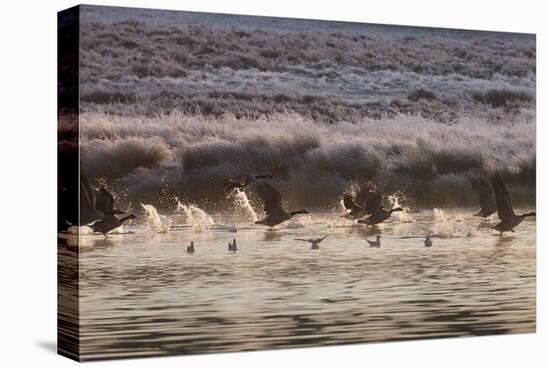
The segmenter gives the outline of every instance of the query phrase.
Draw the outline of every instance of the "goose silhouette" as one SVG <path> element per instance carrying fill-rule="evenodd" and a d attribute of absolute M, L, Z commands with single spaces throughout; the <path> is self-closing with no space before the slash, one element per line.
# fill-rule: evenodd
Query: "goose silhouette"
<path fill-rule="evenodd" d="M 514 228 L 522 222 L 527 217 L 536 216 L 536 212 L 531 212 L 519 215 L 515 215 L 507 189 L 499 174 L 495 174 L 492 180 L 492 182 L 495 198 L 497 205 L 498 218 L 502 221 L 495 226 L 493 228 L 500 232 L 500 235 L 507 231 L 514 232 Z"/>
<path fill-rule="evenodd" d="M 308 211 L 304 210 L 293 211 L 289 213 L 282 208 L 281 198 L 281 194 L 265 181 L 261 180 L 256 183 L 259 195 L 264 200 L 264 209 L 266 216 L 262 219 L 254 223 L 265 225 L 271 228 L 290 219 L 294 216 L 300 214 L 308 214 Z"/>

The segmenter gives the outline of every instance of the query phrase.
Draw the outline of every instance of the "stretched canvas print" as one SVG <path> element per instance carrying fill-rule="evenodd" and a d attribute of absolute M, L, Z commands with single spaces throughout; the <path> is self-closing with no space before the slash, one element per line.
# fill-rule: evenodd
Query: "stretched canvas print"
<path fill-rule="evenodd" d="M 120 358 L 228 352 L 501 334 L 532 333 L 536 329 L 535 133 L 536 45 L 534 34 L 505 33 L 80 5 L 59 13 L 58 46 L 59 73 L 58 187 L 58 353 L 80 361 Z"/>

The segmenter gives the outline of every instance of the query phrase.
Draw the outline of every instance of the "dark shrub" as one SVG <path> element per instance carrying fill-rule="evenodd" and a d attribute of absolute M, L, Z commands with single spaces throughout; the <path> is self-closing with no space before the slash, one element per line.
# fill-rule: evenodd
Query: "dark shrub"
<path fill-rule="evenodd" d="M 434 92 L 421 88 L 413 91 L 409 93 L 408 98 L 408 99 L 413 101 L 417 101 L 421 99 L 432 100 L 436 99 L 436 96 Z"/>
<path fill-rule="evenodd" d="M 275 50 L 264 50 L 260 52 L 260 54 L 261 56 L 269 59 L 275 59 L 279 57 L 281 53 Z"/>
<path fill-rule="evenodd" d="M 120 92 L 112 92 L 100 90 L 96 90 L 92 92 L 81 96 L 81 100 L 86 102 L 90 102 L 98 104 L 122 103 L 133 103 L 136 101 L 136 97 L 134 94 L 130 94 L 126 95 Z"/>
<path fill-rule="evenodd" d="M 533 102 L 533 96 L 525 91 L 516 91 L 504 89 L 491 89 L 485 92 L 473 92 L 472 97 L 477 101 L 483 103 L 489 104 L 493 107 L 500 107 L 505 105 L 509 102 L 515 101 L 526 102 Z"/>
<path fill-rule="evenodd" d="M 139 46 L 138 45 L 136 42 L 135 42 L 131 40 L 123 40 L 121 43 L 122 46 L 128 49 L 133 49 Z"/>
<path fill-rule="evenodd" d="M 239 56 L 239 60 L 242 66 L 242 68 L 254 68 L 261 69 L 261 65 L 259 61 L 255 58 L 250 56 Z"/>

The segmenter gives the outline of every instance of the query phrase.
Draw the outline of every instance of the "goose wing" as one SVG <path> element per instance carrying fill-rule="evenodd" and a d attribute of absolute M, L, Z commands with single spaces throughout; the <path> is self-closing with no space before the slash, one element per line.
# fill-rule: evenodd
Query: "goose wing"
<path fill-rule="evenodd" d="M 80 179 L 80 196 L 81 206 L 85 206 L 86 209 L 95 209 L 95 196 L 94 191 L 85 175 L 82 175 Z"/>
<path fill-rule="evenodd" d="M 345 192 L 343 196 L 343 200 L 344 206 L 345 208 L 352 211 L 357 210 L 361 210 L 362 208 L 358 205 L 357 204 L 354 199 L 354 194 L 351 192 Z"/>
<path fill-rule="evenodd" d="M 242 187 L 242 176 L 232 177 L 234 176 L 228 176 L 230 177 L 225 177 L 223 185 L 224 186 L 224 190 L 226 193 L 236 188 L 238 188 Z"/>
<path fill-rule="evenodd" d="M 367 214 L 372 214 L 379 211 L 383 209 L 381 204 L 382 200 L 382 196 L 379 192 L 367 191 L 362 191 L 361 195 L 364 201 L 364 208 Z"/>
<path fill-rule="evenodd" d="M 104 217 L 104 214 L 95 208 L 95 194 L 93 189 L 90 184 L 85 175 L 81 175 L 80 180 L 80 223 L 77 225 L 85 225 L 93 222 Z"/>
<path fill-rule="evenodd" d="M 269 174 L 258 174 L 254 175 L 254 178 L 257 179 L 273 179 L 274 177 L 273 175 Z"/>
<path fill-rule="evenodd" d="M 103 218 L 91 225 L 91 228 L 95 231 L 93 232 L 107 233 L 116 228 L 121 227 L 122 223 L 116 216 L 112 214 L 108 214 L 103 217 Z"/>
<path fill-rule="evenodd" d="M 497 208 L 494 195 L 493 196 L 493 191 L 487 181 L 481 178 L 477 179 L 478 178 L 472 178 L 471 181 L 473 187 L 478 193 L 478 198 L 481 210 L 485 213 L 493 213 Z"/>
<path fill-rule="evenodd" d="M 511 203 L 510 199 L 509 194 L 499 174 L 495 174 L 493 178 L 492 183 L 495 199 L 497 205 L 497 209 L 498 215 L 501 221 L 505 221 L 515 216 Z"/>
<path fill-rule="evenodd" d="M 283 213 L 286 214 L 282 207 L 281 201 L 281 197 L 280 193 L 271 186 L 271 185 L 264 181 L 258 181 L 257 186 L 258 192 L 260 196 L 264 202 L 264 210 L 267 215 Z"/>
<path fill-rule="evenodd" d="M 241 187 L 240 183 L 229 180 L 224 183 L 224 191 L 227 193 L 232 190 L 236 188 L 240 188 Z"/>
<path fill-rule="evenodd" d="M 114 209 L 114 199 L 111 193 L 110 193 L 103 187 L 95 192 L 95 205 L 96 209 L 104 213 L 113 213 Z"/>
<path fill-rule="evenodd" d="M 329 236 L 329 234 L 326 235 L 316 240 L 319 242 L 323 242 L 322 241 Z"/>

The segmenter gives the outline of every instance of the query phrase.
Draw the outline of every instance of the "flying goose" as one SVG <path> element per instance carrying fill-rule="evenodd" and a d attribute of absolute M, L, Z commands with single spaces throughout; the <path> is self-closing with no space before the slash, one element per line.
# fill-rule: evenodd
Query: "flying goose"
<path fill-rule="evenodd" d="M 520 224 L 524 218 L 531 216 L 536 216 L 536 212 L 531 212 L 521 215 L 517 215 L 514 213 L 508 192 L 499 174 L 495 174 L 492 180 L 492 184 L 497 205 L 498 218 L 502 221 L 495 226 L 493 228 L 500 232 L 500 235 L 507 231 L 514 232 L 513 228 Z"/>
<path fill-rule="evenodd" d="M 85 175 L 81 175 L 80 180 L 80 218 L 79 223 L 73 223 L 71 224 L 82 226 L 91 224 L 101 219 L 106 215 L 102 211 L 97 209 L 95 204 L 96 202 L 95 196 L 95 192 Z"/>
<path fill-rule="evenodd" d="M 191 241 L 189 247 L 188 245 L 186 250 L 187 254 L 191 254 L 191 255 L 195 253 L 194 243 L 195 242 Z"/>
<path fill-rule="evenodd" d="M 496 204 L 492 188 L 486 180 L 482 178 L 471 178 L 471 183 L 474 188 L 478 193 L 478 197 L 480 205 L 480 209 L 478 213 L 473 215 L 479 217 L 486 218 L 490 216 L 497 211 L 497 204 Z"/>
<path fill-rule="evenodd" d="M 127 220 L 137 218 L 132 214 L 128 214 L 114 208 L 114 198 L 103 186 L 98 189 L 94 189 L 89 182 L 85 174 L 81 174 L 79 182 L 80 189 L 79 214 L 78 218 L 62 216 L 58 219 L 58 227 L 62 230 L 66 230 L 71 226 L 88 226 L 94 230 L 94 232 L 99 232 L 105 234 L 114 229 L 120 226 Z"/>
<path fill-rule="evenodd" d="M 315 238 L 305 239 L 297 238 L 294 240 L 308 242 L 312 244 L 311 249 L 319 249 L 319 243 L 329 236 L 329 235 L 322 236 L 324 237 L 313 239 Z"/>
<path fill-rule="evenodd" d="M 361 185 L 361 188 L 357 195 L 355 200 L 358 205 L 364 208 L 365 213 L 369 215 L 375 212 L 379 206 L 380 201 L 379 197 L 380 195 L 376 189 L 376 186 L 373 180 L 368 180 L 367 182 Z"/>
<path fill-rule="evenodd" d="M 224 185 L 224 191 L 227 193 L 236 188 L 241 189 L 255 182 L 259 179 L 271 179 L 274 177 L 270 174 L 263 174 L 259 175 L 249 174 L 242 175 L 235 177 L 231 177 L 226 178 Z"/>
<path fill-rule="evenodd" d="M 82 226 L 87 225 L 95 231 L 105 234 L 114 229 L 120 226 L 127 220 L 137 218 L 132 214 L 127 214 L 117 209 L 114 209 L 114 200 L 112 195 L 103 187 L 99 189 L 94 189 L 89 182 L 85 174 L 80 176 L 80 184 L 79 218 L 68 218 L 61 216 L 58 221 L 58 227 L 62 230 L 66 230 L 73 225 Z"/>
<path fill-rule="evenodd" d="M 123 214 L 125 213 L 118 209 L 114 209 L 114 199 L 111 193 L 106 190 L 102 185 L 99 190 L 94 190 L 95 208 L 105 214 Z"/>
<path fill-rule="evenodd" d="M 291 211 L 293 212 L 287 213 L 282 207 L 280 193 L 265 181 L 261 180 L 256 183 L 260 197 L 264 200 L 264 209 L 266 216 L 261 220 L 254 223 L 268 226 L 270 228 L 292 218 L 294 215 L 301 214 L 308 214 L 309 212 L 305 210 Z"/>
<path fill-rule="evenodd" d="M 368 243 L 370 247 L 374 247 L 379 248 L 381 246 L 381 242 L 380 240 L 381 236 L 379 235 L 376 236 L 376 241 L 371 241 L 367 239 L 366 240 Z"/>
<path fill-rule="evenodd" d="M 363 207 L 359 206 L 355 201 L 355 196 L 353 192 L 346 192 L 343 196 L 343 203 L 345 208 L 350 211 L 342 216 L 347 219 L 354 220 L 363 217 L 366 213 Z"/>
<path fill-rule="evenodd" d="M 361 223 L 369 225 L 374 225 L 382 222 L 386 220 L 390 217 L 393 212 L 400 211 L 404 211 L 400 207 L 389 210 L 384 210 L 381 204 L 382 197 L 380 193 L 374 192 L 371 194 L 376 195 L 372 202 L 373 210 L 372 214 L 368 218 L 358 220 L 358 223 Z"/>

